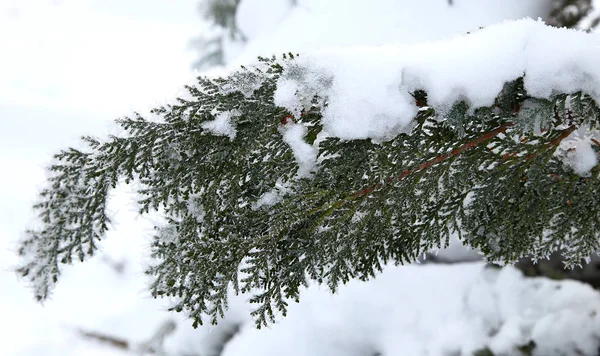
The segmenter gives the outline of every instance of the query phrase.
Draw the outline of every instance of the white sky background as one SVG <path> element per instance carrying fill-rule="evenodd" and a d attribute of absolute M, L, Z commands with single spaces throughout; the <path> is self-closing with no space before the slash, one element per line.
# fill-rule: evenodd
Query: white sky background
<path fill-rule="evenodd" d="M 42 308 L 33 301 L 32 294 L 10 269 L 15 263 L 14 244 L 32 217 L 31 205 L 45 176 L 43 167 L 47 165 L 53 152 L 77 143 L 82 133 L 103 136 L 110 130 L 112 119 L 138 111 L 143 112 L 152 107 L 169 102 L 194 75 L 190 68 L 195 53 L 189 50 L 189 40 L 201 33 L 202 25 L 195 0 L 0 0 L 0 168 L 0 340 L 0 355 L 68 355 L 103 355 L 114 354 L 114 350 L 108 349 L 106 353 L 93 353 L 71 329 L 78 326 L 124 332 L 129 337 L 147 338 L 159 322 L 167 316 L 158 310 L 162 304 L 148 299 L 143 289 L 143 278 L 132 278 L 141 282 L 136 284 L 113 273 L 107 265 L 97 259 L 72 270 L 67 269 L 53 299 Z M 102 247 L 106 254 L 117 260 L 125 256 L 138 255 L 140 242 L 140 229 L 148 232 L 149 224 L 121 226 L 119 236 L 111 236 Z M 135 260 L 126 273 L 140 275 L 140 262 Z M 145 320 L 127 321 L 129 312 L 147 316 Z M 132 212 L 120 207 L 119 220 L 131 218 Z M 145 308 L 158 313 L 140 313 Z M 107 293 L 107 287 L 115 290 Z"/>

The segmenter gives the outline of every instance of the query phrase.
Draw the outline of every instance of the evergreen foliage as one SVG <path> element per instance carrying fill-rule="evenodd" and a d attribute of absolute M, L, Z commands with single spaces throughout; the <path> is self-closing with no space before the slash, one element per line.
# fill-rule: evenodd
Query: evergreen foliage
<path fill-rule="evenodd" d="M 56 155 L 48 185 L 35 206 L 42 223 L 41 229 L 29 230 L 19 249 L 23 262 L 17 271 L 33 282 L 37 299 L 45 300 L 60 274 L 60 265 L 92 256 L 110 223 L 106 210 L 107 195 L 119 183 L 139 182 L 140 214 L 160 209 L 166 217 L 166 226 L 157 227 L 151 252 L 158 262 L 146 272 L 155 277 L 150 287 L 153 297 L 177 297 L 173 310 L 189 312 L 196 326 L 207 317 L 215 324 L 225 310 L 230 286 L 238 293 L 251 292 L 257 326 L 266 325 L 278 311 L 285 314 L 288 300 L 298 300 L 303 286 L 313 279 L 333 290 L 351 279 L 371 279 L 387 262 L 407 263 L 429 250 L 446 246 L 452 233 L 458 233 L 464 244 L 481 250 L 489 261 L 509 264 L 528 254 L 540 259 L 562 248 L 569 263 L 576 264 L 599 249 L 600 201 L 599 166 L 584 177 L 576 174 L 556 155 L 560 142 L 578 127 L 597 128 L 600 106 L 585 93 L 557 94 L 549 100 L 529 97 L 521 79 L 506 84 L 494 106 L 470 110 L 466 102 L 458 102 L 447 112 L 427 105 L 427 92 L 414 92 L 415 102 L 420 109 L 410 133 L 403 133 L 387 141 L 355 140 L 345 141 L 331 137 L 315 142 L 322 128 L 320 111 L 328 102 L 316 95 L 312 109 L 295 118 L 272 102 L 277 80 L 285 69 L 280 63 L 294 60 L 290 54 L 281 60 L 263 59 L 258 67 L 244 68 L 225 79 L 198 78 L 198 85 L 187 87 L 189 98 L 152 111 L 160 120 L 148 120 L 138 115 L 117 121 L 127 134 L 102 140 L 84 136 L 88 150 L 67 149 Z M 307 127 L 306 142 L 318 145 L 318 168 L 309 175 L 298 175 L 298 165 L 282 134 L 291 122 Z M 229 114 L 236 129 L 235 136 L 216 135 L 205 127 L 223 113 Z"/>

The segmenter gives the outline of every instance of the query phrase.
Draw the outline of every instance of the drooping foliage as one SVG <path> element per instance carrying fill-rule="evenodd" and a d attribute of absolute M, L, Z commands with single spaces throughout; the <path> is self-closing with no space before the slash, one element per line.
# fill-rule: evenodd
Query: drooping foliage
<path fill-rule="evenodd" d="M 288 301 L 299 299 L 301 291 L 312 279 L 333 289 L 353 278 L 370 279 L 387 263 L 410 263 L 423 253 L 447 245 L 451 234 L 458 234 L 465 245 L 480 249 L 491 262 L 510 263 L 524 256 L 544 257 L 563 248 L 569 263 L 577 263 L 599 249 L 600 190 L 598 165 L 582 177 L 564 163 L 560 143 L 577 128 L 597 129 L 600 106 L 583 92 L 553 95 L 550 99 L 533 98 L 525 91 L 522 78 L 505 85 L 493 106 L 472 110 L 465 101 L 456 102 L 448 111 L 428 106 L 426 92 L 419 90 L 413 93 L 419 111 L 410 130 L 381 143 L 370 140 L 341 140 L 324 134 L 320 115 L 328 100 L 315 95 L 312 108 L 295 117 L 274 103 L 273 96 L 286 62 L 295 60 L 289 55 L 280 60 L 263 58 L 257 67 L 245 68 L 224 79 L 198 78 L 198 85 L 188 87 L 188 98 L 154 110 L 152 120 L 138 115 L 116 121 L 126 133 L 103 140 L 85 136 L 86 150 L 67 149 L 56 155 L 48 185 L 35 206 L 42 228 L 30 230 L 18 249 L 24 260 L 18 271 L 34 283 L 36 298 L 44 301 L 60 274 L 61 265 L 93 256 L 110 223 L 105 206 L 109 191 L 121 183 L 139 182 L 139 213 L 162 210 L 167 224 L 157 227 L 151 250 L 156 263 L 146 272 L 154 277 L 150 287 L 153 297 L 177 297 L 173 310 L 188 312 L 198 325 L 207 317 L 214 323 L 226 308 L 229 290 L 251 294 L 257 326 L 266 325 L 278 311 L 285 314 Z M 318 149 L 317 167 L 309 174 L 301 174 L 292 149 L 282 137 L 292 124 L 305 126 L 304 142 Z M 236 134 L 215 135 L 214 123 L 226 115 Z"/>

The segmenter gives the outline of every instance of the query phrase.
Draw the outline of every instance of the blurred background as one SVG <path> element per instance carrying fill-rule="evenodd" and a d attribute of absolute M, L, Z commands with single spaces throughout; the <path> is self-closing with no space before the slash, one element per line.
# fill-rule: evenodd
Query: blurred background
<path fill-rule="evenodd" d="M 419 355 L 423 349 L 434 354 L 460 355 L 467 350 L 483 349 L 491 336 L 471 340 L 464 334 L 452 336 L 424 348 L 432 339 L 425 331 L 398 344 L 380 340 L 382 334 L 389 338 L 409 332 L 419 315 L 407 317 L 406 309 L 423 311 L 427 322 L 420 327 L 433 333 L 440 324 L 465 313 L 443 314 L 455 306 L 452 302 L 435 313 L 426 313 L 440 300 L 429 297 L 456 290 L 457 304 L 476 290 L 502 299 L 513 293 L 504 286 L 488 283 L 478 252 L 465 250 L 457 241 L 448 249 L 424 258 L 421 265 L 388 268 L 381 278 L 363 285 L 352 283 L 336 297 L 314 285 L 289 320 L 264 331 L 254 331 L 244 298 L 233 298 L 231 308 L 223 323 L 194 330 L 185 316 L 166 312 L 169 301 L 151 299 L 145 288 L 146 246 L 153 231 L 153 219 L 138 218 L 131 189 L 119 186 L 109 205 L 116 224 L 102 245 L 102 253 L 85 264 L 66 268 L 52 298 L 42 306 L 35 303 L 26 285 L 18 280 L 11 268 L 16 264 L 15 243 L 33 219 L 31 207 L 45 179 L 45 169 L 55 151 L 68 146 L 78 146 L 81 134 L 103 136 L 114 132 L 113 120 L 136 111 L 146 115 L 152 107 L 172 102 L 197 75 L 222 76 L 243 64 L 252 64 L 257 57 L 290 52 L 305 52 L 333 46 L 376 45 L 443 40 L 499 22 L 527 17 L 541 18 L 551 25 L 571 27 L 594 32 L 600 16 L 597 0 L 410 0 L 403 1 L 317 0 L 0 0 L 0 355 L 198 355 L 202 356 L 284 354 L 321 355 Z M 536 266 L 525 260 L 518 266 L 528 275 L 541 275 L 560 280 L 572 278 L 597 286 L 599 268 L 594 263 L 576 271 L 563 271 L 558 254 L 555 259 Z M 401 286 L 421 291 L 407 299 L 374 299 L 373 294 L 395 293 L 406 296 Z M 597 296 L 588 289 L 575 295 L 597 304 Z M 377 335 L 364 335 L 353 323 L 370 330 L 381 329 Z M 468 315 L 497 315 L 486 309 Z M 384 318 L 386 310 L 394 315 L 394 320 Z M 522 275 L 506 272 L 519 282 Z M 368 311 L 356 315 L 357 305 Z M 325 337 L 335 330 L 339 335 Z"/>

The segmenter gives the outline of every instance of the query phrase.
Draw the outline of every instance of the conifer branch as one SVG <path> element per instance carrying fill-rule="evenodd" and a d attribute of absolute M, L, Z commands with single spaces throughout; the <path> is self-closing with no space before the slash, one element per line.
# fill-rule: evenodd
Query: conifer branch
<path fill-rule="evenodd" d="M 402 133 L 386 141 L 325 139 L 315 140 L 323 128 L 320 108 L 326 107 L 327 101 L 315 96 L 312 109 L 289 121 L 290 112 L 274 104 L 274 93 L 284 68 L 273 59 L 262 59 L 262 66 L 245 69 L 225 79 L 211 80 L 200 78 L 198 86 L 188 88 L 190 98 L 152 112 L 164 120 L 150 122 L 139 115 L 117 121 L 126 132 L 122 137 L 110 137 L 105 141 L 85 137 L 88 150 L 66 150 L 57 155 L 49 183 L 35 206 L 42 228 L 29 230 L 19 249 L 24 261 L 17 272 L 31 280 L 40 301 L 48 296 L 64 265 L 92 256 L 109 225 L 105 202 L 110 190 L 122 182 L 138 181 L 140 214 L 162 209 L 167 223 L 156 228 L 151 252 L 157 263 L 146 272 L 154 278 L 149 288 L 154 297 L 174 297 L 173 311 L 186 311 L 197 325 L 208 319 L 214 323 L 223 315 L 230 292 L 251 294 L 257 326 L 266 325 L 279 313 L 286 314 L 289 300 L 299 300 L 301 288 L 312 280 L 326 284 L 333 290 L 353 278 L 370 279 L 388 262 L 410 263 L 423 253 L 446 245 L 451 235 L 458 234 L 466 245 L 480 249 L 492 262 L 509 263 L 530 253 L 539 258 L 562 248 L 571 264 L 599 249 L 600 201 L 599 167 L 594 167 L 585 178 L 578 175 L 555 154 L 558 145 L 582 124 L 596 129 L 600 116 L 598 104 L 586 93 L 558 94 L 549 99 L 534 99 L 525 92 L 522 78 L 506 84 L 493 106 L 469 110 L 467 102 L 458 102 L 445 112 L 426 105 L 426 92 L 414 93 L 422 107 L 411 132 Z M 300 175 L 293 149 L 284 139 L 286 123 L 306 129 L 305 144 L 318 150 L 316 169 L 309 175 Z M 227 119 L 227 127 L 218 127 Z"/>
<path fill-rule="evenodd" d="M 482 135 L 463 145 L 453 150 L 448 154 L 438 156 L 428 161 L 423 163 L 412 169 L 405 170 L 395 177 L 388 179 L 389 184 L 390 183 L 396 180 L 400 180 L 408 176 L 412 173 L 427 169 L 438 163 L 442 162 L 448 159 L 453 158 L 472 148 L 477 146 L 491 139 L 501 133 L 504 133 L 510 127 L 514 125 L 514 123 L 507 123 L 509 124 L 504 124 L 498 128 Z M 354 194 L 350 197 L 355 198 L 360 197 L 371 193 L 382 186 L 380 183 L 379 185 L 365 189 Z"/>

